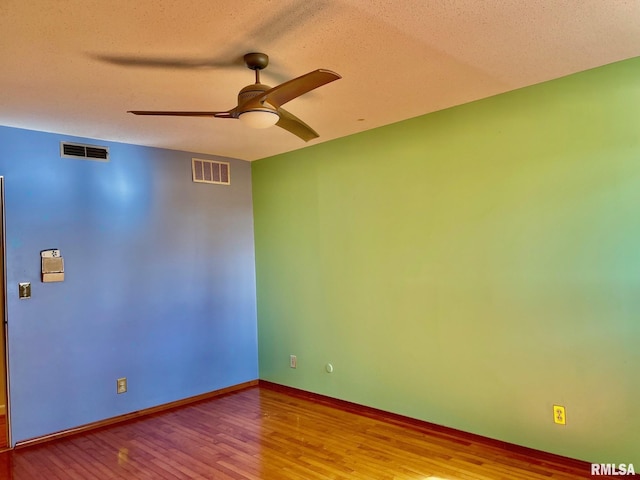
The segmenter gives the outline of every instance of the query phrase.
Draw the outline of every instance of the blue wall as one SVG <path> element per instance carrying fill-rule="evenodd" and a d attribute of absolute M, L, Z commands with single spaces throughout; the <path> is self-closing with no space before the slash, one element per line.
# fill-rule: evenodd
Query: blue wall
<path fill-rule="evenodd" d="M 232 186 L 194 184 L 191 180 L 191 157 L 216 157 L 0 127 L 0 172 L 5 181 L 8 334 L 12 432 L 13 443 L 249 381 L 258 378 L 255 278 L 250 163 L 230 159 Z M 59 158 L 60 140 L 109 146 L 111 159 L 109 163 Z M 65 261 L 66 277 L 64 283 L 40 283 L 40 250 L 59 247 Z M 32 282 L 32 299 L 18 300 L 18 282 Z M 128 377 L 128 393 L 116 395 L 116 378 Z"/>

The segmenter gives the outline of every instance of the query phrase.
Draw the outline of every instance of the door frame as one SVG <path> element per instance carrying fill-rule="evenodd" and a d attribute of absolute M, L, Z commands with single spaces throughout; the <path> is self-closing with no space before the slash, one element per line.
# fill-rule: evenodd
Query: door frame
<path fill-rule="evenodd" d="M 6 257 L 6 232 L 5 199 L 4 177 L 0 175 L 0 259 L 1 277 L 0 279 L 2 291 L 2 305 L 0 305 L 2 320 L 2 341 L 4 344 L 5 367 L 4 372 L 0 372 L 4 379 L 4 385 L 0 385 L 0 388 L 4 388 L 5 398 L 6 438 L 7 448 L 12 448 L 10 421 L 11 417 L 9 379 L 9 359 L 8 336 L 7 296 L 7 280 Z"/>

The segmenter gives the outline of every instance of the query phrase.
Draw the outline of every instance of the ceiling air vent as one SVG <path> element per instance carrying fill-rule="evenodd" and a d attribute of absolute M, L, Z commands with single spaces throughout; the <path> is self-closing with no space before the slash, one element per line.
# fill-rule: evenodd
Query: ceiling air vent
<path fill-rule="evenodd" d="M 65 142 L 60 142 L 60 154 L 62 158 L 88 159 L 91 160 L 109 162 L 109 151 L 107 147 L 98 146 Z"/>
<path fill-rule="evenodd" d="M 204 183 L 230 185 L 230 164 L 227 162 L 212 161 L 193 158 L 192 161 L 192 174 L 193 182 L 200 183 Z"/>

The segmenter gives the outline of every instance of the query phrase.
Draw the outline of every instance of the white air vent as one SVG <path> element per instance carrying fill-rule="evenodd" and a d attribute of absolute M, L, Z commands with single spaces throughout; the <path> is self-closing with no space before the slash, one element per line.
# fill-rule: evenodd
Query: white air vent
<path fill-rule="evenodd" d="M 226 162 L 212 161 L 193 158 L 192 161 L 192 174 L 193 182 L 230 185 L 230 164 Z"/>
<path fill-rule="evenodd" d="M 60 142 L 60 157 L 65 158 L 86 159 L 91 160 L 107 162 L 109 161 L 109 152 L 108 147 L 64 142 Z"/>

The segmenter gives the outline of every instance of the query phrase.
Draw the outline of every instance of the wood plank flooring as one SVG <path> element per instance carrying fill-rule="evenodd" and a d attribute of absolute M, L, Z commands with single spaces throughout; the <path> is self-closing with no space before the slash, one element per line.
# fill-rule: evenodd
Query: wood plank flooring
<path fill-rule="evenodd" d="M 137 479 L 304 480 L 322 479 L 435 480 L 562 480 L 591 478 L 584 464 L 536 458 L 442 433 L 426 432 L 414 425 L 381 420 L 264 387 L 255 387 L 142 418 L 53 441 L 0 454 L 0 478 L 16 480 L 38 479 L 57 480 Z"/>

